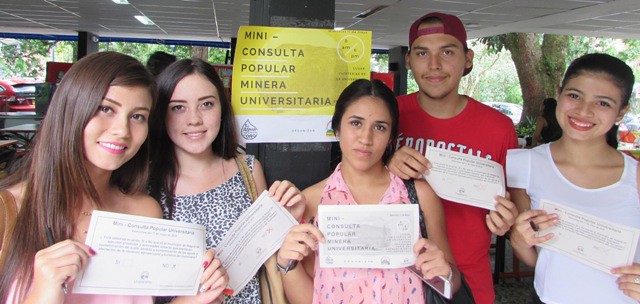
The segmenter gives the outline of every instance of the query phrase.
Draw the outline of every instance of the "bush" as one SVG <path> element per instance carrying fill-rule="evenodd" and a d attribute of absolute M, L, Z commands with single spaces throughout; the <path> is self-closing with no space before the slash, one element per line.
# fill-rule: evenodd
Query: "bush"
<path fill-rule="evenodd" d="M 529 117 L 524 117 L 524 118 L 519 124 L 515 126 L 518 137 L 532 137 L 536 127 L 536 121 L 534 117 L 527 116 Z"/>

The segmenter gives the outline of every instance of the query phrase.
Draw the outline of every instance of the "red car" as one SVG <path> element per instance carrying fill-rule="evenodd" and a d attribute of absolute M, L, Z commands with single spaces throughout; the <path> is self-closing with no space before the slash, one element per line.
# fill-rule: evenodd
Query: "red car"
<path fill-rule="evenodd" d="M 15 100 L 15 92 L 12 85 L 5 81 L 0 80 L 0 111 L 6 112 L 8 109 L 7 104 L 10 99 L 12 101 Z"/>
<path fill-rule="evenodd" d="M 35 112 L 35 101 L 36 87 L 37 83 L 32 82 L 16 83 L 9 81 L 0 81 L 0 111 L 7 112 Z"/>

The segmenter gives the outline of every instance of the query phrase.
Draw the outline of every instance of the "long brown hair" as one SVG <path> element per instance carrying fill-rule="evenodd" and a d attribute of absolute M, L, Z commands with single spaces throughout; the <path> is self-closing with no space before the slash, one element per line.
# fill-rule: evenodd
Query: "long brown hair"
<path fill-rule="evenodd" d="M 83 132 L 87 124 L 96 112 L 110 86 L 131 86 L 148 88 L 153 99 L 155 95 L 155 83 L 152 76 L 138 60 L 130 56 L 114 52 L 102 52 L 92 54 L 75 63 L 62 80 L 54 95 L 31 151 L 24 158 L 24 163 L 18 171 L 0 182 L 0 188 L 4 189 L 19 183 L 24 183 L 20 209 L 10 242 L 6 248 L 8 255 L 0 280 L 0 303 L 5 302 L 15 279 L 18 283 L 16 299 L 24 298 L 33 280 L 33 260 L 37 251 L 49 246 L 45 234 L 46 228 L 51 227 L 55 242 L 71 238 L 74 234 L 74 223 L 82 207 L 83 199 L 91 199 L 100 207 L 101 201 L 84 164 Z M 146 140 L 134 157 L 112 173 L 109 184 L 128 194 L 144 191 L 148 169 L 148 145 Z"/>

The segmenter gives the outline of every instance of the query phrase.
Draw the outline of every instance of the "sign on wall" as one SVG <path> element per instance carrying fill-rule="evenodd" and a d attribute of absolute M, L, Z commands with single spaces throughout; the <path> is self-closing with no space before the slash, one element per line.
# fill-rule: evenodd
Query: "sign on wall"
<path fill-rule="evenodd" d="M 323 142 L 335 140 L 330 124 L 336 100 L 343 89 L 354 80 L 364 78 L 369 79 L 371 48 L 371 31 L 310 29 L 244 26 L 239 29 L 234 60 L 232 88 L 232 102 L 242 142 Z"/>

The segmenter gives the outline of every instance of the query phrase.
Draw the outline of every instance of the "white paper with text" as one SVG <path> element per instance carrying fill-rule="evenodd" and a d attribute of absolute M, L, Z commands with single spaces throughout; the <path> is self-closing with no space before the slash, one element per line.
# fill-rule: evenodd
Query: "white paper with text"
<path fill-rule="evenodd" d="M 320 267 L 327 268 L 345 267 L 352 268 L 401 268 L 414 264 L 413 246 L 419 238 L 419 210 L 417 204 L 392 204 L 388 205 L 318 205 L 318 225 L 325 238 L 326 242 L 320 244 L 319 249 Z"/>
<path fill-rule="evenodd" d="M 85 243 L 97 252 L 90 258 L 84 270 L 79 273 L 74 283 L 73 293 L 94 294 L 141 295 L 164 296 L 195 295 L 199 288 L 199 281 L 203 271 L 202 264 L 206 249 L 205 238 L 205 227 L 201 225 L 146 217 L 100 211 L 93 212 Z"/>
<path fill-rule="evenodd" d="M 548 200 L 542 199 L 540 203 L 540 209 L 546 210 L 548 214 L 554 213 L 558 215 L 558 226 L 538 232 L 538 237 L 554 232 L 554 237 L 538 246 L 561 253 L 590 266 L 608 273 L 615 267 L 631 265 L 635 256 L 640 235 L 640 229 L 618 224 Z"/>
<path fill-rule="evenodd" d="M 439 197 L 451 201 L 491 210 L 495 210 L 495 195 L 505 196 L 505 183 L 503 167 L 499 163 L 480 157 L 428 146 L 425 155 L 432 165 L 432 167 L 424 177 Z"/>
<path fill-rule="evenodd" d="M 269 196 L 265 190 L 248 209 L 244 211 L 219 244 L 216 249 L 217 256 L 221 261 L 229 276 L 228 287 L 234 290 L 234 295 L 238 294 L 255 275 L 264 262 L 279 249 L 289 230 L 298 223 L 285 207 L 281 206 Z"/>

